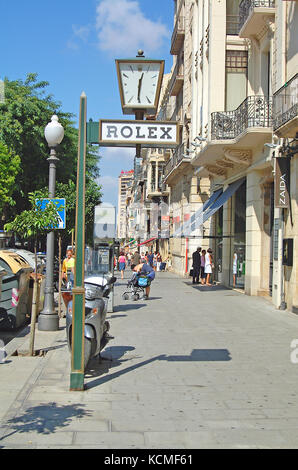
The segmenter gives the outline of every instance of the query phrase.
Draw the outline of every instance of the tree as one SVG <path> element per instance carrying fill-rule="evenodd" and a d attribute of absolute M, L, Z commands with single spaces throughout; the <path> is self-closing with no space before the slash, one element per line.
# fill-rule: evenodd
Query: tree
<path fill-rule="evenodd" d="M 15 204 L 13 198 L 11 197 L 13 192 L 16 178 L 20 170 L 20 157 L 13 152 L 9 151 L 6 145 L 0 141 L 0 217 L 3 212 L 7 204 L 11 206 Z"/>
<path fill-rule="evenodd" d="M 57 198 L 66 198 L 66 230 L 61 230 L 60 232 L 62 240 L 64 246 L 69 244 L 69 237 L 71 233 L 75 228 L 76 202 L 76 186 L 73 181 L 69 180 L 67 184 L 61 183 L 57 183 L 55 193 Z M 86 243 L 92 245 L 93 243 L 94 209 L 96 205 L 100 204 L 102 195 L 100 186 L 93 180 L 90 178 L 86 180 L 85 201 L 85 216 L 86 238 Z M 43 189 L 35 192 L 33 197 L 40 199 L 48 197 L 48 188 L 43 188 Z"/>
<path fill-rule="evenodd" d="M 54 100 L 53 96 L 45 93 L 49 83 L 45 81 L 37 81 L 37 74 L 29 73 L 25 81 L 20 80 L 12 81 L 5 79 L 5 102 L 0 105 L 0 140 L 21 159 L 21 172 L 15 182 L 15 186 L 12 197 L 17 205 L 7 211 L 7 217 L 12 218 L 19 212 L 29 208 L 27 196 L 30 192 L 46 187 L 48 183 L 48 164 L 49 150 L 44 135 L 44 129 L 53 114 L 58 114 L 65 131 L 64 138 L 57 151 L 57 155 L 60 160 L 57 165 L 57 181 L 68 185 L 69 180 L 76 182 L 77 162 L 78 131 L 75 127 L 73 114 L 62 112 L 60 103 Z M 86 181 L 91 179 L 95 180 L 99 175 L 99 156 L 96 148 L 88 146 L 86 158 Z"/>
<path fill-rule="evenodd" d="M 37 257 L 37 241 L 39 236 L 44 235 L 59 225 L 57 209 L 54 203 L 50 201 L 46 208 L 42 209 L 40 204 L 37 202 L 34 193 L 29 193 L 29 201 L 32 209 L 24 211 L 15 217 L 15 219 L 8 223 L 4 227 L 6 231 L 12 231 L 20 235 L 22 238 L 27 239 L 34 238 L 35 267 L 34 282 L 32 308 L 31 319 L 30 336 L 29 355 L 33 356 L 34 350 L 34 345 L 35 329 L 37 313 L 37 294 L 38 290 Z"/>

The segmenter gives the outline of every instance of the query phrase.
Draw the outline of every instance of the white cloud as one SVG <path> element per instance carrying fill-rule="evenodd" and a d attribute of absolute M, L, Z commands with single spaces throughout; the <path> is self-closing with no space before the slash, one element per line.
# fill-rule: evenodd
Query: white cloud
<path fill-rule="evenodd" d="M 88 38 L 90 31 L 90 26 L 80 26 L 72 25 L 72 28 L 74 36 L 75 36 L 84 42 L 86 42 Z"/>
<path fill-rule="evenodd" d="M 106 159 L 116 161 L 120 162 L 119 163 L 119 169 L 121 166 L 121 164 L 126 163 L 124 164 L 130 163 L 133 168 L 134 159 L 136 151 L 135 148 L 127 148 L 111 147 L 108 147 L 100 149 L 100 153 L 103 157 L 106 161 Z"/>
<path fill-rule="evenodd" d="M 105 176 L 101 176 L 97 181 L 102 187 L 102 202 L 107 202 L 111 203 L 115 206 L 117 206 L 118 198 L 118 177 L 107 175 Z"/>
<path fill-rule="evenodd" d="M 113 176 L 111 176 L 105 175 L 107 176 L 103 176 L 99 177 L 98 182 L 98 184 L 102 185 L 105 189 L 105 187 L 110 188 L 114 188 L 112 189 L 118 188 L 118 178 Z"/>
<path fill-rule="evenodd" d="M 145 17 L 141 9 L 138 1 L 132 0 L 100 0 L 97 9 L 96 27 L 98 32 L 99 46 L 101 50 L 108 51 L 116 55 L 124 54 L 129 55 L 133 54 L 135 56 L 138 49 L 143 48 L 146 56 L 152 52 L 158 51 L 162 46 L 164 40 L 169 38 L 170 34 L 166 26 L 160 22 L 155 22 Z"/>
<path fill-rule="evenodd" d="M 80 48 L 81 43 L 87 43 L 90 33 L 93 27 L 89 25 L 83 26 L 72 25 L 72 31 L 73 33 L 71 37 L 67 42 L 67 48 L 72 50 L 77 52 Z"/>

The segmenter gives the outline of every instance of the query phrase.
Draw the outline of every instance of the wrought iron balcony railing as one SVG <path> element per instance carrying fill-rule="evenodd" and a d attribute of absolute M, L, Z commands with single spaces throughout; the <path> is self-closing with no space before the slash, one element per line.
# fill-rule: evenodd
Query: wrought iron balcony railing
<path fill-rule="evenodd" d="M 250 96 L 245 99 L 235 111 L 216 112 L 211 114 L 211 136 L 212 140 L 217 140 L 234 139 L 247 129 L 254 127 L 260 127 L 267 128 L 272 126 L 272 98 L 263 96 Z"/>
<path fill-rule="evenodd" d="M 298 73 L 273 95 L 273 125 L 274 131 L 280 127 L 296 117 L 298 113 Z"/>
<path fill-rule="evenodd" d="M 162 184 L 160 181 L 156 186 L 156 184 L 154 181 L 151 185 L 151 188 L 150 193 L 161 193 L 162 191 Z"/>
<path fill-rule="evenodd" d="M 169 175 L 176 166 L 183 160 L 190 160 L 191 158 L 190 156 L 186 156 L 184 153 L 184 148 L 185 150 L 184 142 L 177 147 L 177 148 L 168 162 L 165 166 L 164 175 L 165 178 Z"/>
<path fill-rule="evenodd" d="M 239 31 L 245 23 L 251 12 L 254 8 L 259 8 L 257 7 L 266 8 L 274 8 L 275 6 L 275 0 L 242 0 L 242 1 L 239 6 Z"/>
<path fill-rule="evenodd" d="M 184 16 L 179 16 L 176 21 L 175 27 L 172 35 L 171 42 L 171 54 L 174 55 L 178 54 L 179 51 L 184 41 L 185 31 L 185 21 Z"/>
<path fill-rule="evenodd" d="M 177 96 L 183 85 L 184 79 L 184 64 L 179 61 L 178 60 L 173 71 L 169 86 L 170 94 L 172 96 Z"/>

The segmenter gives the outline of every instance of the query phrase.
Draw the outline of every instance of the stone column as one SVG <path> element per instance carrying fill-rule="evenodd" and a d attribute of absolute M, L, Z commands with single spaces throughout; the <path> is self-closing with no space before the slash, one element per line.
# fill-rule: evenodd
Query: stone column
<path fill-rule="evenodd" d="M 260 174 L 254 171 L 247 174 L 246 215 L 246 263 L 245 286 L 245 293 L 249 295 L 257 295 L 261 284 L 261 268 L 263 260 L 262 245 L 262 233 L 263 211 L 263 201 L 261 188 L 259 183 L 260 179 Z"/>

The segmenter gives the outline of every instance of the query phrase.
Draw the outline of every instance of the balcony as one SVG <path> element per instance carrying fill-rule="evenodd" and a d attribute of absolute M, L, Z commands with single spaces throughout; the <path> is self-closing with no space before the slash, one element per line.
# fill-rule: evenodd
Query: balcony
<path fill-rule="evenodd" d="M 182 170 L 190 164 L 191 157 L 185 154 L 185 148 L 184 144 L 179 145 L 168 162 L 165 167 L 164 174 L 164 183 L 168 184 L 174 180 L 176 176 L 180 175 Z"/>
<path fill-rule="evenodd" d="M 228 140 L 235 139 L 246 131 L 252 128 L 259 128 L 264 129 L 271 128 L 272 124 L 272 99 L 264 96 L 250 96 L 235 110 L 231 111 L 211 113 L 211 140 Z"/>
<path fill-rule="evenodd" d="M 261 31 L 264 27 L 266 19 L 270 20 L 275 14 L 275 0 L 242 0 L 239 6 L 239 37 L 244 38 L 249 38 L 253 36 L 257 36 Z"/>
<path fill-rule="evenodd" d="M 163 189 L 163 185 L 162 182 L 159 182 L 157 186 L 156 185 L 154 181 L 149 187 L 147 191 L 147 198 L 150 199 L 156 197 L 160 197 L 164 195 L 165 192 L 167 195 L 167 191 Z"/>
<path fill-rule="evenodd" d="M 249 166 L 250 162 L 252 150 L 263 145 L 272 140 L 272 99 L 264 96 L 250 96 L 244 100 L 236 110 L 221 112 L 215 112 L 211 114 L 211 138 L 192 160 L 192 164 L 196 166 L 200 165 L 218 167 L 218 174 L 222 174 L 237 164 Z"/>
<path fill-rule="evenodd" d="M 172 114 L 172 107 L 170 103 L 166 102 L 167 103 L 163 104 L 157 116 L 157 120 L 162 121 L 167 121 L 171 120 Z"/>
<path fill-rule="evenodd" d="M 182 88 L 184 83 L 184 66 L 178 62 L 177 63 L 173 71 L 173 73 L 170 82 L 169 88 L 170 92 L 170 96 L 177 96 Z"/>
<path fill-rule="evenodd" d="M 293 78 L 274 94 L 273 99 L 273 126 L 274 132 L 278 137 L 285 138 L 294 138 L 298 130 L 298 115 L 297 117 L 298 109 L 298 73 Z"/>
<path fill-rule="evenodd" d="M 170 53 L 173 55 L 178 55 L 179 52 L 184 42 L 185 34 L 185 20 L 183 16 L 181 16 L 177 18 L 174 30 L 172 35 L 171 42 L 171 48 Z"/>

